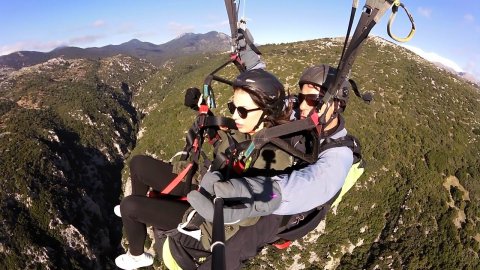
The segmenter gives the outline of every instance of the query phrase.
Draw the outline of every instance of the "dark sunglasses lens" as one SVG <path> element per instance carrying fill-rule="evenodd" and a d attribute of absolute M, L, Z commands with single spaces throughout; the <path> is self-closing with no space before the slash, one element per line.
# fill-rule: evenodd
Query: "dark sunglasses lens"
<path fill-rule="evenodd" d="M 231 114 L 235 114 L 234 113 L 236 109 L 236 106 L 232 103 L 234 102 L 228 102 L 227 105 L 228 109 Z"/>
<path fill-rule="evenodd" d="M 233 102 L 229 102 L 228 101 L 227 106 L 229 110 L 229 111 L 232 115 L 237 111 L 240 118 L 245 119 L 248 115 L 248 110 L 243 107 L 236 107 L 234 103 Z"/>
<path fill-rule="evenodd" d="M 300 104 L 304 102 L 302 101 L 306 101 L 307 105 L 310 106 L 315 106 L 318 104 L 319 100 L 319 96 L 315 94 L 299 94 L 298 99 L 299 97 L 299 102 Z"/>
<path fill-rule="evenodd" d="M 237 109 L 239 116 L 243 119 L 244 119 L 248 116 L 248 112 L 247 109 L 246 109 L 243 107 L 237 107 Z"/>

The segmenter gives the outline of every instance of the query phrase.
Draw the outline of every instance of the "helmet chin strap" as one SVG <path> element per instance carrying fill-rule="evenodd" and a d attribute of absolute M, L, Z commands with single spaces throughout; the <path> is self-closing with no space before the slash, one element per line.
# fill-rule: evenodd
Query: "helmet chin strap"
<path fill-rule="evenodd" d="M 264 121 L 265 112 L 262 109 L 262 113 L 257 123 L 252 130 L 252 131 L 256 131 Z"/>
<path fill-rule="evenodd" d="M 338 110 L 338 106 L 339 102 L 336 100 L 331 104 L 320 104 L 320 103 L 314 108 L 313 108 L 309 114 L 309 116 L 316 110 L 320 111 L 323 106 L 327 106 L 326 107 L 323 113 L 318 116 L 319 119 L 318 124 L 319 122 L 319 127 L 317 127 L 317 129 L 320 135 L 324 134 L 325 130 L 326 127 L 339 115 Z M 326 119 L 330 106 L 334 106 L 334 110 L 332 114 L 328 120 Z"/>

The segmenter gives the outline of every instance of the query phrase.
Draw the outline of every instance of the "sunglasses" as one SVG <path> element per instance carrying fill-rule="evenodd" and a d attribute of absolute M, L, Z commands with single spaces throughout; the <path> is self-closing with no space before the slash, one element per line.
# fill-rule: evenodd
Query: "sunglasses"
<path fill-rule="evenodd" d="M 318 94 L 305 94 L 300 93 L 298 96 L 299 104 L 302 104 L 304 100 L 306 102 L 308 106 L 313 106 L 311 107 L 318 105 L 318 104 L 320 100 L 320 95 Z"/>
<path fill-rule="evenodd" d="M 231 101 L 227 103 L 227 105 L 229 110 L 232 115 L 237 111 L 240 118 L 245 119 L 247 118 L 249 112 L 255 111 L 262 110 L 261 108 L 247 109 L 246 108 L 241 106 L 238 107 Z"/>

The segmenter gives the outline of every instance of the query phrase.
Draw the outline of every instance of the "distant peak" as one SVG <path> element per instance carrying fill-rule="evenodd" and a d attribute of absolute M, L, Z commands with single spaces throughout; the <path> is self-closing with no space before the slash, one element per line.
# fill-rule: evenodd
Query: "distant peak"
<path fill-rule="evenodd" d="M 131 39 L 131 40 L 126 43 L 141 43 L 143 42 L 137 39 Z"/>
<path fill-rule="evenodd" d="M 183 33 L 177 36 L 175 39 L 179 39 L 181 38 L 191 36 L 196 34 L 190 32 L 186 33 L 188 32 L 184 33 Z"/>
<path fill-rule="evenodd" d="M 62 45 L 60 46 L 59 46 L 53 49 L 52 51 L 60 50 L 69 47 L 66 45 Z"/>

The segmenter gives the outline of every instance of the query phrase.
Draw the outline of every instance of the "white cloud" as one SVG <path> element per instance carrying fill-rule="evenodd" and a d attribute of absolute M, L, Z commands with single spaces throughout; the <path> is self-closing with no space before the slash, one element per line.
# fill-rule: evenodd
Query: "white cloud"
<path fill-rule="evenodd" d="M 103 35 L 87 35 L 83 36 L 75 37 L 69 39 L 68 41 L 59 41 L 61 40 L 47 41 L 46 42 L 35 40 L 25 40 L 17 42 L 12 44 L 8 44 L 0 45 L 0 55 L 6 55 L 14 52 L 21 51 L 31 51 L 48 52 L 58 47 L 76 45 L 85 44 L 87 45 L 103 38 Z"/>
<path fill-rule="evenodd" d="M 194 32 L 195 27 L 191 25 L 179 24 L 181 23 L 174 22 L 170 22 L 169 21 L 168 26 L 169 31 L 173 32 L 176 36 L 179 36 L 181 34 L 190 32 Z"/>
<path fill-rule="evenodd" d="M 106 24 L 107 23 L 103 20 L 99 19 L 99 20 L 94 21 L 92 24 L 93 27 L 98 28 L 104 27 Z"/>
<path fill-rule="evenodd" d="M 427 18 L 431 18 L 432 10 L 428 8 L 420 7 L 416 10 L 420 13 L 419 14 Z"/>
<path fill-rule="evenodd" d="M 99 35 L 86 35 L 84 36 L 74 37 L 70 39 L 69 38 L 69 43 L 72 44 L 77 44 L 92 43 L 98 40 L 103 38 L 105 36 Z"/>
<path fill-rule="evenodd" d="M 0 55 L 6 55 L 14 52 L 21 51 L 34 51 L 47 52 L 52 50 L 55 48 L 66 45 L 66 43 L 62 41 L 54 41 L 42 42 L 31 40 L 25 41 L 23 41 L 12 44 L 1 45 L 0 48 Z"/>
<path fill-rule="evenodd" d="M 0 55 L 5 55 L 18 51 L 22 50 L 25 48 L 25 44 L 20 43 L 17 43 L 13 44 L 8 44 L 0 46 Z"/>
<path fill-rule="evenodd" d="M 423 58 L 431 62 L 436 62 L 441 63 L 441 64 L 451 68 L 457 72 L 463 72 L 463 69 L 457 64 L 453 61 L 444 57 L 441 56 L 433 52 L 426 52 L 423 50 L 419 48 L 413 46 L 402 44 L 402 46 L 408 49 L 417 54 Z"/>

